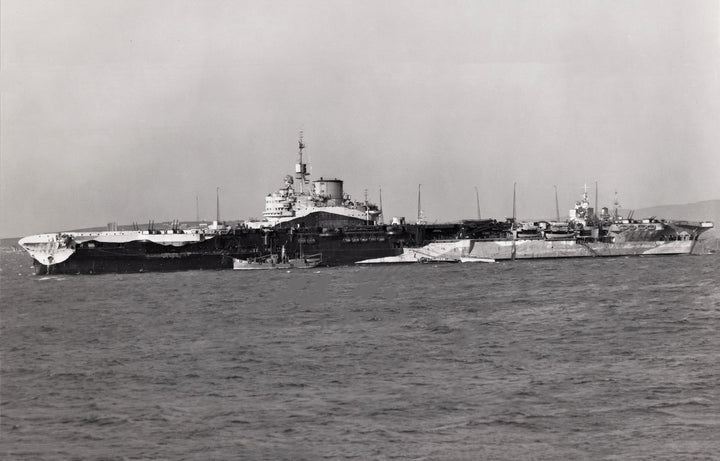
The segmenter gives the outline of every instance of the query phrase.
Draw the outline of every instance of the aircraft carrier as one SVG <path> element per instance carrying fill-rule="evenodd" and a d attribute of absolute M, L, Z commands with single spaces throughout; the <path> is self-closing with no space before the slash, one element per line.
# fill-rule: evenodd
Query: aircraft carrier
<path fill-rule="evenodd" d="M 343 190 L 343 181 L 335 178 L 310 181 L 303 155 L 305 144 L 300 136 L 294 175 L 286 175 L 282 187 L 267 196 L 262 220 L 245 222 L 232 226 L 216 221 L 208 225 L 187 227 L 177 222 L 158 230 L 152 223 L 141 229 L 74 232 L 61 232 L 24 237 L 18 242 L 32 257 L 36 274 L 75 274 L 130 273 L 160 271 L 233 269 L 233 261 L 249 261 L 281 253 L 296 257 L 305 254 L 319 255 L 323 266 L 436 262 L 486 262 L 518 259 L 690 254 L 701 233 L 714 227 L 712 222 L 667 221 L 654 218 L 635 220 L 604 208 L 598 212 L 589 205 L 587 190 L 566 219 L 549 221 L 520 222 L 513 218 L 504 220 L 478 219 L 442 224 L 426 224 L 420 216 L 417 223 L 406 223 L 404 218 L 393 218 L 390 223 L 383 223 L 382 208 L 365 200 L 355 200 Z"/>

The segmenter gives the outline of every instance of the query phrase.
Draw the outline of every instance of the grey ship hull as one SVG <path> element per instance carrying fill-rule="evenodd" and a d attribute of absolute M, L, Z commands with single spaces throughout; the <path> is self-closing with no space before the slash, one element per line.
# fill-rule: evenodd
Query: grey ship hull
<path fill-rule="evenodd" d="M 527 240 L 521 239 L 514 242 L 510 240 L 492 241 L 473 241 L 467 256 L 479 258 L 490 258 L 498 260 L 515 259 L 568 258 L 579 257 L 602 257 L 625 256 L 654 255 L 669 255 L 690 254 L 695 244 L 695 240 L 677 241 L 644 241 L 615 243 L 593 242 L 584 242 L 573 239 L 557 240 Z"/>

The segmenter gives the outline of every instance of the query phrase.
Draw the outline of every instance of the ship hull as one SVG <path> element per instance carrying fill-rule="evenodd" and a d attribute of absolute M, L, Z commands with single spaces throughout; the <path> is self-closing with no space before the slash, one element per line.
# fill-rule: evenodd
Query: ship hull
<path fill-rule="evenodd" d="M 213 239 L 200 243 L 187 244 L 180 247 L 171 247 L 145 242 L 135 242 L 113 245 L 103 245 L 96 243 L 91 247 L 79 247 L 62 262 L 49 265 L 33 259 L 35 274 L 89 274 L 163 272 L 194 270 L 221 270 L 233 268 L 233 259 L 249 259 L 272 253 L 279 253 L 284 246 L 287 255 L 312 254 L 322 254 L 322 266 L 350 265 L 362 259 L 392 256 L 402 253 L 402 244 L 398 240 L 375 234 L 344 240 L 342 235 L 326 237 L 319 233 L 300 234 L 283 230 L 271 233 L 249 232 L 217 236 Z"/>
<path fill-rule="evenodd" d="M 640 241 L 613 243 L 595 242 L 584 242 L 573 239 L 566 240 L 527 240 L 475 241 L 468 247 L 468 256 L 479 258 L 491 258 L 497 260 L 520 259 L 535 259 L 558 258 L 631 256 L 650 255 L 671 255 L 690 254 L 696 242 L 691 240 L 681 241 Z"/>
<path fill-rule="evenodd" d="M 389 264 L 435 262 L 464 262 L 475 261 L 490 262 L 504 260 L 598 257 L 609 257 L 690 254 L 694 248 L 695 240 L 667 241 L 639 241 L 614 243 L 588 242 L 573 239 L 559 240 L 520 239 L 514 240 L 506 239 L 482 240 L 463 239 L 432 242 L 420 247 L 405 249 L 401 255 L 362 260 L 357 264 Z"/>
<path fill-rule="evenodd" d="M 216 270 L 232 268 L 232 258 L 224 255 L 218 255 L 197 253 L 181 254 L 174 253 L 155 257 L 125 257 L 110 255 L 100 257 L 96 255 L 74 255 L 69 258 L 65 262 L 48 266 L 34 261 L 34 270 L 37 275 L 66 274 L 93 274 L 116 273 L 170 272 L 192 270 Z"/>
<path fill-rule="evenodd" d="M 233 259 L 252 260 L 273 254 L 286 254 L 289 259 L 304 254 L 320 254 L 324 266 L 336 266 L 367 263 L 459 262 L 463 261 L 635 256 L 650 255 L 679 255 L 691 253 L 699 235 L 712 225 L 695 225 L 690 223 L 654 224 L 655 232 L 625 230 L 592 237 L 599 232 L 591 230 L 574 238 L 511 238 L 508 224 L 503 225 L 493 221 L 464 222 L 460 224 L 381 226 L 355 224 L 345 227 L 330 227 L 318 215 L 301 218 L 290 225 L 266 229 L 239 228 L 205 234 L 176 232 L 124 231 L 120 232 L 48 234 L 28 237 L 19 241 L 34 258 L 36 274 L 78 274 L 129 273 L 233 269 Z M 488 237 L 462 237 L 480 234 Z"/>

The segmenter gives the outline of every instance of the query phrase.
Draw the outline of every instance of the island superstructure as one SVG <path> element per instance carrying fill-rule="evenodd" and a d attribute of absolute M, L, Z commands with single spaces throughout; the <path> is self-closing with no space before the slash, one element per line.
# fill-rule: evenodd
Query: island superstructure
<path fill-rule="evenodd" d="M 378 206 L 365 201 L 353 201 L 350 196 L 344 192 L 342 180 L 336 178 L 328 179 L 321 178 L 312 182 L 312 188 L 308 188 L 309 182 L 308 178 L 307 165 L 303 160 L 303 151 L 305 147 L 301 133 L 298 143 L 298 158 L 295 168 L 295 178 L 299 187 L 299 191 L 295 191 L 293 175 L 286 175 L 284 179 L 284 186 L 275 192 L 266 196 L 265 201 L 264 221 L 256 222 L 247 222 L 246 226 L 254 228 L 273 227 L 279 224 L 288 222 L 320 212 L 333 216 L 350 218 L 351 221 L 360 221 L 366 224 L 378 224 L 378 218 L 381 212 Z"/>

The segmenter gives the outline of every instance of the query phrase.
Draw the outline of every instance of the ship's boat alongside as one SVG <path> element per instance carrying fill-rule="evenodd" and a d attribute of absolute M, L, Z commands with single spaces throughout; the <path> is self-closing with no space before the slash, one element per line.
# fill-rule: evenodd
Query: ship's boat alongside
<path fill-rule="evenodd" d="M 290 257 L 283 246 L 280 254 L 271 254 L 253 258 L 243 259 L 233 258 L 233 270 L 257 270 L 280 269 L 309 269 L 319 266 L 322 262 L 322 254 L 318 254 L 310 255 L 300 254 L 295 257 Z"/>

